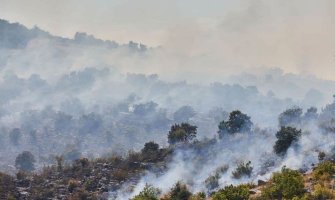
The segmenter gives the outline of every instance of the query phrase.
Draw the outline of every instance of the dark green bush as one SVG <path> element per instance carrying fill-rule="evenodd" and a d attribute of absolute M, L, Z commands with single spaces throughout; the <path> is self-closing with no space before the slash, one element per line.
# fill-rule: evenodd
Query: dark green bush
<path fill-rule="evenodd" d="M 192 193 L 188 190 L 186 185 L 181 183 L 182 182 L 178 182 L 171 188 L 170 192 L 169 196 L 170 196 L 169 200 L 188 200 L 189 197 L 191 197 Z"/>
<path fill-rule="evenodd" d="M 221 138 L 224 134 L 232 134 L 240 132 L 248 132 L 250 131 L 253 124 L 250 119 L 250 117 L 238 110 L 237 110 L 230 113 L 229 118 L 227 121 L 221 121 L 218 127 L 219 130 L 218 133 Z"/>
<path fill-rule="evenodd" d="M 278 155 L 285 155 L 289 147 L 295 142 L 297 142 L 301 135 L 301 130 L 297 130 L 296 128 L 290 127 L 281 127 L 281 128 L 276 134 L 277 140 L 274 146 L 274 152 Z"/>
<path fill-rule="evenodd" d="M 176 124 L 171 127 L 171 129 L 168 134 L 168 140 L 169 144 L 174 144 L 182 142 L 187 143 L 185 142 L 189 142 L 195 138 L 197 133 L 197 127 L 189 124 L 187 123 L 182 123 L 180 124 Z"/>

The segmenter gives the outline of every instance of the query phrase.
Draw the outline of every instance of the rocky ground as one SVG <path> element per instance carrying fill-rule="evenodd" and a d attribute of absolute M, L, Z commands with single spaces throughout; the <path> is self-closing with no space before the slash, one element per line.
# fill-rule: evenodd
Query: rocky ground
<path fill-rule="evenodd" d="M 85 158 L 79 159 L 70 165 L 64 165 L 60 163 L 57 165 L 45 167 L 39 173 L 31 173 L 19 172 L 15 177 L 2 173 L 0 176 L 1 185 L 0 190 L 0 199 L 17 199 L 24 200 L 32 199 L 36 200 L 57 199 L 67 199 L 71 200 L 82 199 L 107 199 L 110 193 L 119 189 L 124 184 L 131 185 L 135 185 L 140 176 L 147 170 L 159 172 L 165 169 L 166 161 L 171 153 L 169 149 L 162 149 L 150 158 L 144 153 L 131 153 L 125 158 L 118 156 L 114 156 L 104 159 L 89 160 Z"/>

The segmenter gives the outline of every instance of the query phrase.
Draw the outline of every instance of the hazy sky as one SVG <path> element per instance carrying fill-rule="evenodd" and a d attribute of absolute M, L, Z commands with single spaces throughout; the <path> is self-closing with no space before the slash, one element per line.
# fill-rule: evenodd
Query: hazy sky
<path fill-rule="evenodd" d="M 208 1 L 200 0 L 106 0 L 10 0 L 0 0 L 0 17 L 12 21 L 17 21 L 31 27 L 36 25 L 55 34 L 69 37 L 73 37 L 74 33 L 78 31 L 84 31 L 95 35 L 102 38 L 106 38 L 124 42 L 131 40 L 141 41 L 151 45 L 156 45 L 161 43 L 167 31 L 177 23 L 184 21 L 193 21 L 197 22 L 206 19 L 215 21 L 221 19 L 231 8 L 238 7 L 238 3 L 231 3 L 234 1 L 218 0 L 212 0 Z"/>
<path fill-rule="evenodd" d="M 329 79 L 335 79 L 335 0 L 329 0 L 239 0 L 53 0 L 0 0 L 0 17 L 13 22 L 19 22 L 30 27 L 35 25 L 54 34 L 68 37 L 72 37 L 76 31 L 83 31 L 95 35 L 100 38 L 115 40 L 119 42 L 137 41 L 153 46 L 162 45 L 183 61 L 187 60 L 188 65 L 195 63 L 199 66 L 204 62 L 207 70 L 217 71 L 228 66 L 234 66 L 239 68 L 267 66 L 272 67 L 280 67 L 289 72 L 297 72 L 310 74 Z"/>

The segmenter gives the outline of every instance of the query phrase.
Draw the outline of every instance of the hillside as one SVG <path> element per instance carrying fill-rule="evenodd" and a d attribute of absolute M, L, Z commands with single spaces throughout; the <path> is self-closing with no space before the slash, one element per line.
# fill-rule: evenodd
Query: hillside
<path fill-rule="evenodd" d="M 166 47 L 150 48 L 140 43 L 130 41 L 124 44 L 109 40 L 100 39 L 86 33 L 78 32 L 71 38 L 55 36 L 37 27 L 30 28 L 0 19 L 0 199 L 56 199 L 169 200 L 195 200 L 208 199 L 217 200 L 272 199 L 313 200 L 334 199 L 335 118 L 335 97 L 335 81 L 321 79 L 313 75 L 286 72 L 280 68 L 252 68 L 243 72 L 226 73 L 222 70 L 214 70 L 216 65 L 225 68 L 217 59 L 206 59 L 206 46 L 190 54 L 179 51 L 178 40 L 172 37 Z M 200 72 L 200 65 L 206 66 L 204 73 Z"/>
<path fill-rule="evenodd" d="M 279 116 L 280 129 L 278 129 L 272 150 L 267 148 L 272 153 L 260 158 L 248 156 L 246 160 L 237 159 L 230 162 L 223 162 L 217 159 L 221 151 L 228 151 L 235 145 L 243 152 L 238 140 L 250 140 L 257 145 L 257 139 L 266 142 L 266 133 L 254 127 L 250 117 L 238 110 L 231 112 L 228 119 L 221 121 L 218 127 L 218 136 L 211 139 L 197 140 L 197 127 L 188 123 L 174 124 L 167 135 L 169 146 L 161 148 L 154 142 L 147 142 L 139 152 L 129 151 L 125 156 L 115 155 L 94 159 L 80 158 L 71 163 L 65 162 L 63 154 L 54 158 L 55 164 L 44 167 L 40 170 L 33 172 L 35 160 L 33 155 L 28 150 L 16 157 L 15 164 L 18 171 L 15 177 L 1 173 L 1 189 L 3 199 L 114 199 L 125 199 L 144 200 L 151 199 L 174 200 L 211 199 L 215 200 L 272 199 L 286 199 L 303 200 L 330 199 L 335 198 L 334 194 L 335 180 L 334 146 L 329 150 L 320 148 L 322 143 L 331 141 L 322 141 L 319 145 L 313 140 L 315 146 L 307 151 L 301 142 L 307 139 L 314 138 L 306 131 L 306 123 L 313 123 L 317 121 L 324 135 L 328 134 L 332 137 L 334 133 L 332 126 L 333 121 L 327 122 L 324 118 L 335 103 L 332 103 L 319 116 L 311 109 L 303 116 L 299 108 L 288 109 Z M 306 156 L 308 162 L 295 169 L 290 169 L 286 164 L 293 166 L 291 162 L 298 158 L 295 156 Z M 317 151 L 315 159 L 312 163 L 309 156 Z M 202 178 L 201 173 L 205 173 L 207 177 L 203 180 L 199 180 L 195 177 Z M 166 182 L 171 185 L 161 184 L 161 181 Z M 170 180 L 177 180 L 172 185 Z M 252 149 L 260 151 L 260 147 Z M 187 176 L 188 173 L 194 177 Z M 156 180 L 159 185 L 155 185 Z M 223 154 L 227 156 L 232 154 Z M 182 170 L 186 172 L 177 172 Z"/>
<path fill-rule="evenodd" d="M 0 176 L 0 183 L 1 199 L 67 199 L 71 200 L 88 199 L 115 199 L 121 190 L 125 193 L 131 193 L 134 187 L 147 170 L 154 171 L 158 174 L 166 172 L 166 166 L 174 149 L 151 149 L 146 146 L 140 153 L 130 152 L 128 156 L 124 158 L 117 156 L 102 159 L 90 160 L 84 158 L 76 160 L 72 165 L 64 165 L 60 159 L 57 165 L 43 168 L 39 173 L 32 173 L 20 172 L 14 177 L 1 173 Z M 256 183 L 245 184 L 234 186 L 227 186 L 210 193 L 200 193 L 192 194 L 184 184 L 182 179 L 167 193 L 162 193 L 157 189 L 152 186 L 147 185 L 141 193 L 133 198 L 137 200 L 159 199 L 164 200 L 232 200 L 254 199 L 256 200 L 269 199 L 319 200 L 326 199 L 335 199 L 335 163 L 332 161 L 321 161 L 325 158 L 321 157 L 320 163 L 315 165 L 312 169 L 306 172 L 298 172 L 284 167 L 280 173 L 275 172 L 269 180 L 260 180 Z M 210 181 L 202 184 L 215 184 L 215 178 Z"/>
<path fill-rule="evenodd" d="M 88 46 L 105 47 L 109 49 L 121 48 L 123 47 L 128 48 L 135 51 L 144 51 L 148 48 L 143 44 L 141 44 L 131 41 L 127 44 L 120 44 L 114 41 L 98 39 L 93 36 L 83 32 L 78 32 L 75 34 L 73 39 L 66 38 L 53 35 L 41 29 L 36 26 L 30 29 L 18 23 L 11 23 L 3 19 L 0 19 L 0 48 L 9 49 L 22 49 L 26 48 L 29 43 L 34 40 L 41 39 L 46 39 L 51 40 L 60 45 L 77 45 Z"/>

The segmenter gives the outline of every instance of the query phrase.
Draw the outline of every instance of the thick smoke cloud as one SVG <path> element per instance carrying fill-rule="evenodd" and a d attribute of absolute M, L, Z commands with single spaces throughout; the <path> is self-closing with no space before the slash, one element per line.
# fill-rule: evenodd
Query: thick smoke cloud
<path fill-rule="evenodd" d="M 179 81 L 166 81 L 169 75 L 160 70 L 160 74 L 149 75 L 136 73 L 150 71 L 152 66 L 179 66 L 178 60 L 162 60 L 162 54 L 167 52 L 162 48 L 151 48 L 135 42 L 125 44 L 97 39 L 93 36 L 78 32 L 72 40 L 54 36 L 38 28 L 28 29 L 19 24 L 11 24 L 3 20 L 0 21 L 1 39 L 1 77 L 0 86 L 1 96 L 0 121 L 3 135 L 2 144 L 12 144 L 7 147 L 3 146 L 4 168 L 8 169 L 8 165 L 12 165 L 16 155 L 24 150 L 29 150 L 39 157 L 39 164 L 52 163 L 52 156 L 70 153 L 69 160 L 81 155 L 95 157 L 115 151 L 121 152 L 130 148 L 140 149 L 145 142 L 158 138 L 160 144 L 166 144 L 166 137 L 157 137 L 165 135 L 172 124 L 184 120 L 199 126 L 199 139 L 215 135 L 218 123 L 232 110 L 239 109 L 250 115 L 255 123 L 261 127 L 277 127 L 277 117 L 283 110 L 297 104 L 305 108 L 325 105 L 335 87 L 335 82 L 321 80 L 314 77 L 286 74 L 279 69 L 254 71 L 231 76 L 223 76 L 215 82 L 207 83 L 199 83 L 185 80 L 193 79 L 193 73 L 186 75 L 181 67 Z M 12 131 L 20 128 L 18 137 L 11 137 Z M 185 106 L 189 107 L 190 112 L 184 112 Z M 180 72 L 175 72 L 177 78 Z"/>

